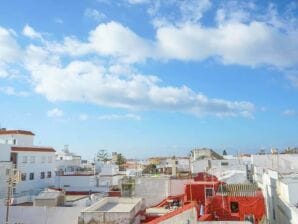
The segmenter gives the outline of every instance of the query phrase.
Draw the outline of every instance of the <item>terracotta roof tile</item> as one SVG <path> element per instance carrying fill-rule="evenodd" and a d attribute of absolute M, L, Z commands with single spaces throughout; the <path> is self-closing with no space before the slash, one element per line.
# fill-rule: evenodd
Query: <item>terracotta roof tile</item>
<path fill-rule="evenodd" d="M 0 135 L 15 134 L 31 135 L 34 136 L 35 134 L 30 131 L 22 130 L 4 130 L 0 129 Z"/>
<path fill-rule="evenodd" d="M 11 151 L 14 152 L 56 152 L 53 148 L 43 147 L 11 147 Z"/>

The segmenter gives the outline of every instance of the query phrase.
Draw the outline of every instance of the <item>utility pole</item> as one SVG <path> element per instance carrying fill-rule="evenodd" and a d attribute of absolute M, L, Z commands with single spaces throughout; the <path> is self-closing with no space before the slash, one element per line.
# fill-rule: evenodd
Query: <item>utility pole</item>
<path fill-rule="evenodd" d="M 6 207 L 6 220 L 5 224 L 9 224 L 9 212 L 11 201 L 11 197 L 13 189 L 14 188 L 16 184 L 20 182 L 20 173 L 17 169 L 13 168 L 9 169 L 9 174 L 7 182 L 8 186 L 7 192 Z"/>

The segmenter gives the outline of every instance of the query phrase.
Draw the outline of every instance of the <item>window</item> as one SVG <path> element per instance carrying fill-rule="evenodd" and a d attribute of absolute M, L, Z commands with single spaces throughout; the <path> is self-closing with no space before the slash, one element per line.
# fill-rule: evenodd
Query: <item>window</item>
<path fill-rule="evenodd" d="M 27 156 L 23 156 L 22 159 L 22 163 L 27 163 L 28 157 Z"/>
<path fill-rule="evenodd" d="M 34 173 L 30 173 L 29 178 L 30 180 L 34 180 Z"/>
<path fill-rule="evenodd" d="M 46 157 L 44 156 L 42 156 L 42 158 L 41 162 L 44 163 L 46 162 Z"/>
<path fill-rule="evenodd" d="M 30 163 L 35 163 L 35 156 L 31 156 L 30 159 Z"/>
<path fill-rule="evenodd" d="M 45 177 L 45 172 L 41 172 L 40 175 L 40 179 L 44 179 Z"/>
<path fill-rule="evenodd" d="M 49 156 L 48 159 L 48 163 L 52 163 L 52 156 Z"/>
<path fill-rule="evenodd" d="M 49 170 L 47 173 L 47 178 L 51 178 L 52 174 L 51 170 L 50 172 Z"/>
<path fill-rule="evenodd" d="M 17 143 L 16 139 L 13 139 L 13 145 L 16 145 Z"/>
<path fill-rule="evenodd" d="M 10 172 L 10 169 L 6 169 L 6 176 L 8 176 Z"/>
<path fill-rule="evenodd" d="M 252 215 L 245 215 L 244 220 L 245 221 L 249 221 L 251 223 L 255 223 L 254 216 Z"/>
<path fill-rule="evenodd" d="M 231 213 L 238 213 L 239 211 L 239 206 L 238 202 L 231 202 L 230 205 Z"/>
<path fill-rule="evenodd" d="M 221 162 L 221 166 L 228 166 L 230 164 L 227 162 Z"/>
<path fill-rule="evenodd" d="M 21 179 L 22 181 L 26 181 L 26 173 L 22 173 L 21 175 Z"/>
<path fill-rule="evenodd" d="M 208 197 L 212 197 L 213 195 L 213 189 L 211 188 L 205 188 L 205 197 L 207 198 Z"/>

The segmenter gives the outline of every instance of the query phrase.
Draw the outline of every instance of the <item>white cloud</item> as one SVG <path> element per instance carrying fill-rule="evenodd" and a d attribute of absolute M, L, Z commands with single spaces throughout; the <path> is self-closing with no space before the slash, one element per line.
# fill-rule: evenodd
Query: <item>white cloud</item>
<path fill-rule="evenodd" d="M 115 22 L 102 23 L 89 33 L 88 42 L 83 42 L 73 37 L 66 37 L 63 43 L 49 44 L 49 49 L 53 52 L 72 55 L 76 55 L 97 54 L 103 56 L 108 56 L 119 59 L 123 62 L 130 63 L 142 62 L 149 58 L 157 60 L 166 60 L 201 61 L 211 58 L 218 59 L 224 64 L 236 64 L 254 67 L 264 65 L 274 66 L 282 69 L 293 67 L 298 65 L 298 43 L 297 39 L 298 31 L 283 32 L 276 28 L 263 22 L 253 21 L 249 23 L 233 22 L 224 23 L 212 28 L 192 23 L 184 23 L 177 26 L 167 24 L 156 28 L 156 39 L 152 40 L 146 39 L 138 35 L 128 28 L 119 23 Z"/>
<path fill-rule="evenodd" d="M 22 52 L 18 44 L 15 39 L 16 35 L 16 33 L 12 30 L 6 29 L 0 26 L 0 78 L 11 77 L 16 73 L 15 69 L 14 69 L 9 65 L 16 62 L 19 62 L 22 57 Z"/>
<path fill-rule="evenodd" d="M 151 1 L 149 0 L 128 0 L 128 3 L 133 4 L 141 4 L 148 3 Z"/>
<path fill-rule="evenodd" d="M 262 22 L 252 22 L 248 24 L 240 23 L 228 23 L 215 28 L 208 28 L 192 24 L 186 24 L 180 27 L 176 27 L 172 26 L 159 28 L 157 31 L 157 41 L 163 56 L 169 59 L 176 59 L 188 61 L 191 60 L 199 61 L 214 57 L 219 57 L 224 64 L 237 64 L 251 66 L 265 65 L 270 65 L 283 68 L 298 65 L 298 44 L 297 37 L 298 31 L 294 33 L 284 33 Z"/>
<path fill-rule="evenodd" d="M 42 39 L 42 35 L 38 32 L 33 29 L 32 27 L 27 24 L 26 24 L 24 28 L 23 29 L 23 35 L 32 39 Z"/>
<path fill-rule="evenodd" d="M 55 108 L 53 109 L 48 111 L 47 114 L 48 117 L 59 118 L 57 117 L 62 117 L 64 116 L 64 112 L 61 110 L 57 108 Z"/>
<path fill-rule="evenodd" d="M 154 53 L 150 51 L 153 47 L 149 40 L 146 40 L 140 37 L 127 27 L 124 26 L 116 22 L 111 22 L 104 24 L 100 24 L 96 29 L 91 31 L 89 37 L 89 44 L 91 45 L 95 52 L 104 55 L 108 55 L 112 56 L 119 57 L 126 61 L 131 62 L 141 61 L 153 54 Z"/>
<path fill-rule="evenodd" d="M 290 71 L 287 76 L 287 78 L 291 83 L 293 86 L 298 88 L 298 71 Z"/>
<path fill-rule="evenodd" d="M 0 25 L 0 68 L 2 63 L 3 64 L 7 63 L 14 62 L 19 59 L 20 59 L 21 55 L 22 52 L 21 52 L 20 48 L 15 39 L 15 34 L 13 30 L 10 30 L 3 28 Z"/>
<path fill-rule="evenodd" d="M 62 19 L 60 18 L 56 18 L 55 17 L 54 22 L 58 24 L 63 24 L 64 23 Z"/>
<path fill-rule="evenodd" d="M 155 76 L 146 76 L 138 73 L 133 70 L 126 67 L 114 66 L 107 67 L 94 61 L 86 61 L 74 60 L 64 66 L 61 65 L 57 59 L 44 49 L 31 46 L 27 48 L 26 67 L 29 71 L 37 92 L 45 96 L 51 101 L 67 101 L 86 102 L 108 107 L 121 108 L 132 110 L 158 110 L 182 112 L 198 115 L 235 116 L 251 116 L 254 110 L 254 104 L 243 101 L 231 101 L 219 99 L 211 99 L 201 93 L 197 93 L 185 86 L 178 87 L 162 85 L 160 80 Z"/>
<path fill-rule="evenodd" d="M 113 114 L 101 115 L 97 117 L 97 119 L 102 120 L 128 120 L 126 119 L 131 120 L 141 120 L 141 117 L 138 115 L 129 113 L 127 114 Z"/>
<path fill-rule="evenodd" d="M 193 22 L 197 23 L 198 22 L 199 22 L 205 12 L 210 8 L 212 4 L 210 0 L 187 0 L 185 1 L 180 1 L 180 8 L 182 16 L 182 21 Z"/>
<path fill-rule="evenodd" d="M 292 109 L 287 109 L 282 112 L 284 114 L 282 115 L 289 116 L 296 116 L 297 115 L 297 111 L 296 111 Z"/>
<path fill-rule="evenodd" d="M 4 87 L 0 87 L 0 92 L 1 92 L 7 95 L 16 96 L 26 97 L 29 96 L 29 92 L 25 91 L 16 91 L 14 87 L 10 86 L 6 86 Z"/>
<path fill-rule="evenodd" d="M 106 20 L 106 15 L 103 13 L 95 9 L 87 8 L 84 13 L 85 16 L 93 19 L 98 22 L 103 21 L 105 18 Z"/>

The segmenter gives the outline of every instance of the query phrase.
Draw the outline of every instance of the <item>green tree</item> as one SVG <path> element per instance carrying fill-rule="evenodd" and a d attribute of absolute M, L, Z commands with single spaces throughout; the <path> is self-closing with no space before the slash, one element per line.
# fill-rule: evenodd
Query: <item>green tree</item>
<path fill-rule="evenodd" d="M 106 150 L 99 150 L 96 155 L 96 160 L 100 162 L 107 162 L 109 159 L 109 155 Z"/>
<path fill-rule="evenodd" d="M 156 165 L 154 164 L 150 164 L 146 166 L 143 171 L 144 174 L 152 174 L 157 173 Z"/>
<path fill-rule="evenodd" d="M 118 155 L 117 153 L 116 165 L 120 166 L 119 167 L 119 170 L 124 170 L 124 166 L 123 166 L 126 162 L 126 160 L 124 156 L 120 153 Z"/>

